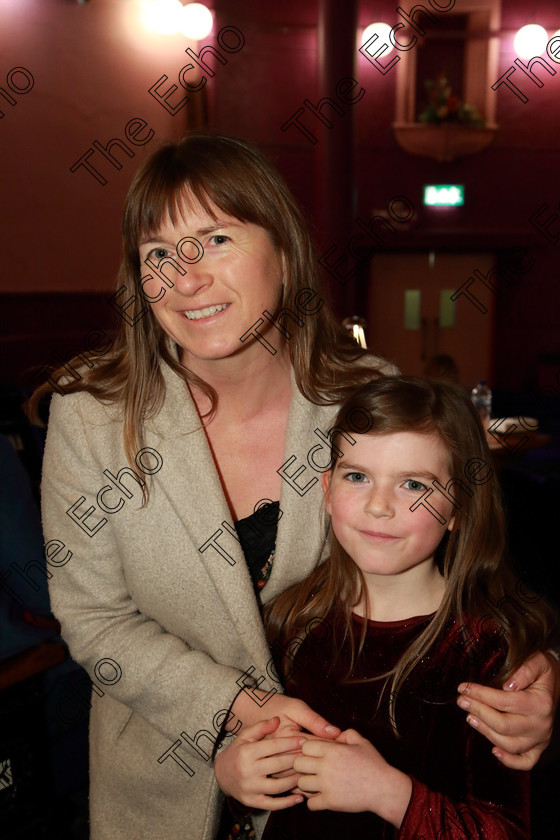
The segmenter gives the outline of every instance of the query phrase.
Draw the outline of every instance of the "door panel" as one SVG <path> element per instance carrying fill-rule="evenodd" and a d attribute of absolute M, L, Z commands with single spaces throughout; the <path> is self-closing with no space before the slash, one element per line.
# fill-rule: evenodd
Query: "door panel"
<path fill-rule="evenodd" d="M 496 255 L 489 253 L 472 252 L 464 253 L 416 253 L 385 253 L 376 255 L 372 260 L 368 304 L 368 345 L 373 351 L 395 362 L 404 374 L 422 375 L 429 359 L 435 355 L 448 354 L 454 359 L 459 369 L 461 385 L 472 386 L 480 377 L 491 381 L 492 365 L 492 340 L 494 320 L 494 295 L 477 280 L 476 297 L 488 311 L 484 314 L 466 295 L 460 295 L 454 303 L 450 298 L 477 270 L 485 275 L 497 263 Z M 408 291 L 418 291 L 420 299 L 419 312 L 415 311 L 416 294 L 404 295 Z"/>

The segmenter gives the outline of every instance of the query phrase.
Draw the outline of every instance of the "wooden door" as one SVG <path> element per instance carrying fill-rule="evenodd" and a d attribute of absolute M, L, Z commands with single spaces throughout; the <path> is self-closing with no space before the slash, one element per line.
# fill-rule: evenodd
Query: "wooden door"
<path fill-rule="evenodd" d="M 413 375 L 422 375 L 429 360 L 435 355 L 446 354 L 453 358 L 459 370 L 461 384 L 472 387 L 478 379 L 492 380 L 492 341 L 494 322 L 494 294 L 475 272 L 485 276 L 497 263 L 496 255 L 489 253 L 420 252 L 416 253 L 385 253 L 376 255 L 372 260 L 368 301 L 367 327 L 368 345 L 373 351 L 396 363 L 402 372 Z M 473 277 L 472 285 L 462 294 L 453 294 Z"/>

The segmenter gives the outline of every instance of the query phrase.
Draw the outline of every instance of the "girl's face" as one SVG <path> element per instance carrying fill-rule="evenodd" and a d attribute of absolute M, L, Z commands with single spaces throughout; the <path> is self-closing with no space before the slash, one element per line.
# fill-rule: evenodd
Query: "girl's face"
<path fill-rule="evenodd" d="M 211 361 L 249 352 L 267 355 L 268 350 L 249 335 L 243 342 L 240 338 L 260 321 L 259 332 L 281 334 L 262 316 L 264 311 L 274 314 L 278 305 L 282 283 L 282 262 L 267 232 L 259 226 L 242 222 L 211 206 L 216 215 L 214 220 L 195 199 L 183 206 L 183 215 L 178 217 L 175 226 L 168 217 L 157 234 L 139 244 L 142 278 L 153 277 L 143 283 L 143 292 L 150 302 L 155 316 L 167 334 L 186 352 L 182 359 L 192 370 L 197 361 Z M 195 239 L 200 245 L 189 241 L 177 247 L 187 237 Z M 168 278 L 167 283 L 160 278 L 162 273 Z"/>
<path fill-rule="evenodd" d="M 431 484 L 435 479 L 445 488 L 450 478 L 448 453 L 439 435 L 399 432 L 390 434 L 366 435 L 352 435 L 356 443 L 352 446 L 343 439 L 339 445 L 343 452 L 331 473 L 323 474 L 326 508 L 331 517 L 333 530 L 340 544 L 363 572 L 367 582 L 373 576 L 405 576 L 414 569 L 414 578 L 418 580 L 421 565 L 428 572 L 433 572 L 435 552 L 446 530 L 453 527 L 453 504 Z M 442 524 L 425 504 L 420 504 L 414 511 L 410 510 L 428 489 L 433 490 L 426 500 L 446 521 Z"/>

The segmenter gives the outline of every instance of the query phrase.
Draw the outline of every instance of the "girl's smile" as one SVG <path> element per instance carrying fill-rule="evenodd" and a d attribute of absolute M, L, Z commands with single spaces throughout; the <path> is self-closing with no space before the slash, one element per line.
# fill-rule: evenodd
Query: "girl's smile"
<path fill-rule="evenodd" d="M 379 541 L 387 540 L 387 541 L 399 539 L 396 535 L 392 535 L 387 533 L 375 532 L 377 531 L 362 530 L 364 531 L 359 532 L 363 534 L 363 535 L 375 540 L 381 540 Z"/>

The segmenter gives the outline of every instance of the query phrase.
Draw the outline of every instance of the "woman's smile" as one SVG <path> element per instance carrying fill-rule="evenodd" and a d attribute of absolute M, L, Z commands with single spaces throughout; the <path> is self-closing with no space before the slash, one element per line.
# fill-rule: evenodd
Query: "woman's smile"
<path fill-rule="evenodd" d="M 185 310 L 184 313 L 188 320 L 193 321 L 199 321 L 203 320 L 206 321 L 226 310 L 226 308 L 231 305 L 227 303 L 215 304 L 205 306 L 198 309 Z"/>

